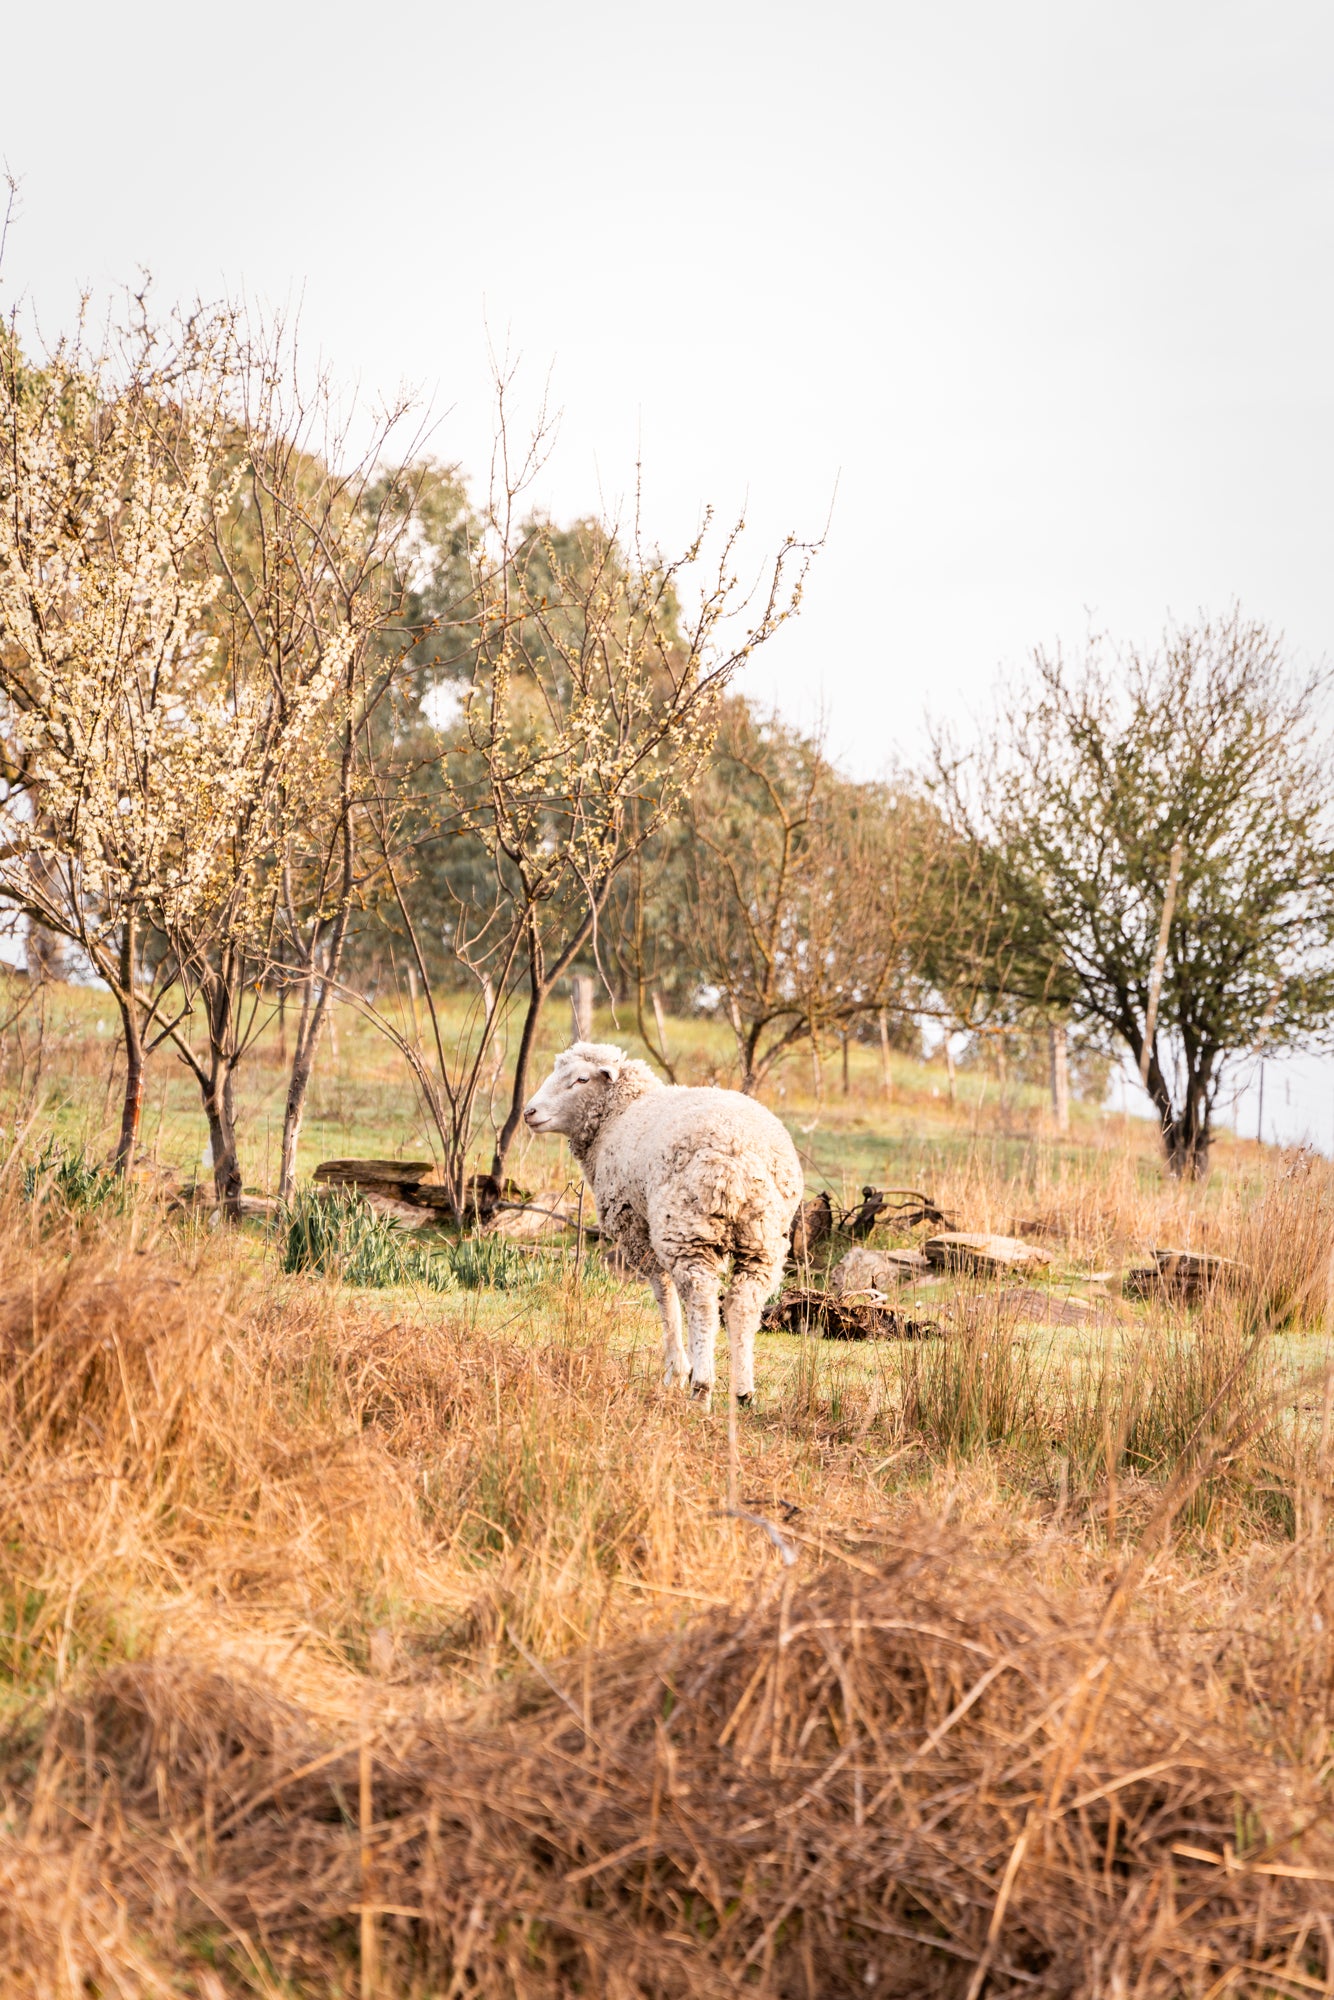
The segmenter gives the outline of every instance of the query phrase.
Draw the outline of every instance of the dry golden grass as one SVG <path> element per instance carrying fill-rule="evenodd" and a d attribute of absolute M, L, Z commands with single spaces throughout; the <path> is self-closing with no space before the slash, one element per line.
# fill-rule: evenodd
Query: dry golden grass
<path fill-rule="evenodd" d="M 981 1223 L 1044 1219 L 1066 1278 L 1118 1250 L 1188 1239 L 1246 1261 L 1249 1278 L 1195 1312 L 1165 1302 L 1072 1334 L 1020 1324 L 985 1286 L 950 1292 L 951 1338 L 901 1349 L 767 1342 L 760 1407 L 741 1424 L 737 1476 L 744 1506 L 789 1538 L 789 1569 L 760 1525 L 728 1516 L 728 1426 L 658 1387 L 655 1327 L 642 1295 L 570 1273 L 516 1294 L 355 1294 L 322 1280 L 282 1277 L 260 1238 L 169 1227 L 146 1199 L 74 1215 L 0 1191 L 0 1995 L 667 1994 L 1281 1994 L 1334 1991 L 1329 1457 L 1334 1441 L 1324 1363 L 1333 1186 L 1323 1162 L 1275 1159 L 1258 1187 L 1162 1188 L 1108 1138 L 1080 1167 L 1053 1151 L 1008 1178 L 967 1152 L 945 1192 Z"/>

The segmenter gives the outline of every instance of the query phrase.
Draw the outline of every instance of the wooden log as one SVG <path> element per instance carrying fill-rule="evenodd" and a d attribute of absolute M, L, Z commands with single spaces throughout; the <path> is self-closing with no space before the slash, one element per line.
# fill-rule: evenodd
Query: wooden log
<path fill-rule="evenodd" d="M 894 1307 L 874 1293 L 838 1296 L 815 1288 L 790 1287 L 767 1310 L 761 1322 L 762 1331 L 788 1331 L 799 1334 L 816 1333 L 822 1338 L 855 1340 L 876 1339 L 900 1340 L 938 1337 L 942 1329 L 936 1322 L 919 1319 Z"/>

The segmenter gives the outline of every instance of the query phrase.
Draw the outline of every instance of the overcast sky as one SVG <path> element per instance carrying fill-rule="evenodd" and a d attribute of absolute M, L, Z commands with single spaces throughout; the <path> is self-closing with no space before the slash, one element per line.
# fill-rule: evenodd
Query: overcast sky
<path fill-rule="evenodd" d="M 77 3 L 7 14 L 0 152 L 22 189 L 1 282 L 54 332 L 70 322 L 81 287 L 105 295 L 147 266 L 162 299 L 241 292 L 268 305 L 299 303 L 305 340 L 368 397 L 414 383 L 439 416 L 435 450 L 483 472 L 491 433 L 488 342 L 519 354 L 531 408 L 549 375 L 563 425 L 542 497 L 560 513 L 618 504 L 642 456 L 647 524 L 669 547 L 690 533 L 703 503 L 747 515 L 755 560 L 786 530 L 829 534 L 801 617 L 753 667 L 752 688 L 801 720 L 823 715 L 834 750 L 866 774 L 921 747 L 924 715 L 982 711 L 996 673 L 1042 641 L 1078 642 L 1090 623 L 1127 639 L 1233 600 L 1282 629 L 1300 658 L 1327 655 L 1334 635 L 1334 410 L 1330 366 L 1334 286 L 1334 11 L 1328 5 L 969 0 L 810 7 L 754 0 L 636 6 L 250 4 L 211 9 Z M 1306 1064 L 1287 1131 L 1334 1136 L 1334 1080 Z"/>

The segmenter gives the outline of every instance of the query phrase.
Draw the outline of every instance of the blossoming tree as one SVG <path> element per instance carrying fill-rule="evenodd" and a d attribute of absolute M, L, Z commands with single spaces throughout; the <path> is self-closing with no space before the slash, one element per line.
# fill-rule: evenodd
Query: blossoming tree
<path fill-rule="evenodd" d="M 5 752 L 0 817 L 0 893 L 33 921 L 70 940 L 118 1002 L 126 1057 L 126 1081 L 117 1160 L 131 1162 L 141 1115 L 145 1058 L 174 1030 L 185 1005 L 168 956 L 146 957 L 147 938 L 158 916 L 208 900 L 217 867 L 213 831 L 247 781 L 234 717 L 217 685 L 206 614 L 217 587 L 197 561 L 215 509 L 228 497 L 221 477 L 235 336 L 226 315 L 182 327 L 180 341 L 166 346 L 141 317 L 120 367 L 75 339 L 29 367 L 11 328 L 0 356 L 0 710 Z"/>

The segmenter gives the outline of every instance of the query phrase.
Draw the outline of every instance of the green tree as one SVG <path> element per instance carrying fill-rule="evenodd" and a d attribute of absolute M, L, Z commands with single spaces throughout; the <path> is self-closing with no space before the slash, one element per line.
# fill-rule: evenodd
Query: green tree
<path fill-rule="evenodd" d="M 1157 651 L 1115 653 L 1095 643 L 1079 663 L 1039 651 L 1029 681 L 1014 690 L 993 732 L 964 755 L 943 739 L 937 746 L 937 784 L 953 818 L 955 877 L 967 884 L 975 921 L 943 930 L 935 969 L 990 1002 L 1067 1008 L 1075 1020 L 1126 1049 L 1145 1077 L 1172 1173 L 1191 1178 L 1207 1171 L 1215 1108 L 1229 1064 L 1258 1048 L 1300 1047 L 1324 1035 L 1334 1017 L 1334 846 L 1319 708 L 1326 675 L 1290 669 L 1277 636 L 1236 612 L 1224 619 L 1169 631 Z M 1154 1031 L 1147 1033 L 1152 982 L 1174 845 L 1182 854 Z"/>

